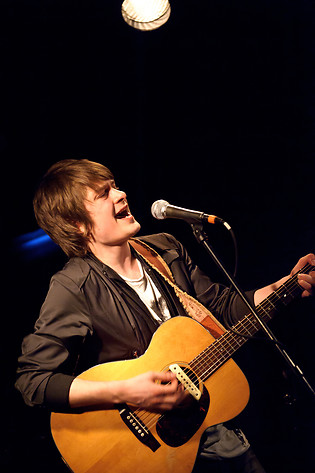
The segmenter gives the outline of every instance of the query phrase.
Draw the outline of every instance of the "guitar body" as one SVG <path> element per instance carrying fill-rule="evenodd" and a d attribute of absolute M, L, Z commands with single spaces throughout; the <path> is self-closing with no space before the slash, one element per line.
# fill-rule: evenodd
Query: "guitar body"
<path fill-rule="evenodd" d="M 53 413 L 51 417 L 51 427 L 54 440 L 63 458 L 74 473 L 129 473 L 133 471 L 140 473 L 190 473 L 194 465 L 202 433 L 208 427 L 228 420 L 239 414 L 245 407 L 249 398 L 249 387 L 245 376 L 231 358 L 200 385 L 201 397 L 198 401 L 193 399 L 191 408 L 174 410 L 164 415 L 155 415 L 157 421 L 147 425 L 153 440 L 153 447 L 145 445 L 139 438 L 139 433 L 126 425 L 128 416 L 123 422 L 120 409 L 87 411 L 82 413 L 69 414 Z M 92 381 L 109 380 L 121 380 L 133 377 L 148 371 L 165 371 L 171 364 L 176 363 L 181 366 L 186 365 L 216 340 L 197 321 L 184 317 L 175 317 L 161 325 L 155 333 L 145 354 L 137 359 L 100 364 L 82 373 L 79 378 Z M 146 412 L 146 419 L 154 418 L 152 413 Z"/>

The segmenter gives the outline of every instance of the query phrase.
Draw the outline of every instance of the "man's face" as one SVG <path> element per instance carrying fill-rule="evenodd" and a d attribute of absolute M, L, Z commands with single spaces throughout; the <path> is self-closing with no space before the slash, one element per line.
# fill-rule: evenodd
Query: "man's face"
<path fill-rule="evenodd" d="M 106 181 L 100 190 L 97 192 L 90 188 L 87 189 L 85 204 L 93 222 L 92 234 L 95 241 L 91 242 L 91 248 L 98 246 L 119 246 L 127 241 L 139 231 L 140 225 L 133 217 L 130 212 L 125 193 L 116 188 L 114 181 Z"/>

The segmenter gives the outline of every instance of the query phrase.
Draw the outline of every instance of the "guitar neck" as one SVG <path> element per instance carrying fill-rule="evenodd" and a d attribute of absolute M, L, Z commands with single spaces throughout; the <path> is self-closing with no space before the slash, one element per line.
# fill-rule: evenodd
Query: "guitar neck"
<path fill-rule="evenodd" d="M 247 340 L 258 332 L 261 326 L 254 315 L 250 313 L 232 327 L 233 330 L 239 333 L 243 333 L 245 337 L 237 334 L 232 331 L 225 332 L 222 336 L 217 339 L 205 350 L 192 361 L 190 365 L 201 379 L 205 380 L 234 354 L 236 350 L 242 346 Z M 300 296 L 304 289 L 298 284 L 298 274 L 305 273 L 315 270 L 314 266 L 307 264 L 303 268 L 290 278 L 256 307 L 256 311 L 260 318 L 265 322 L 269 322 L 276 313 L 295 299 Z"/>

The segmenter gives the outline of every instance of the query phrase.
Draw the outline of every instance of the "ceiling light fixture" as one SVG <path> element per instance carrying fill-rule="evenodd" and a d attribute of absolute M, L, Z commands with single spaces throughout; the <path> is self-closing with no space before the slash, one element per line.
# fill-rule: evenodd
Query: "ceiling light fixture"
<path fill-rule="evenodd" d="M 170 16 L 171 7 L 168 0 L 124 0 L 121 10 L 123 18 L 128 25 L 140 30 L 147 31 L 156 29 L 165 24 Z"/>

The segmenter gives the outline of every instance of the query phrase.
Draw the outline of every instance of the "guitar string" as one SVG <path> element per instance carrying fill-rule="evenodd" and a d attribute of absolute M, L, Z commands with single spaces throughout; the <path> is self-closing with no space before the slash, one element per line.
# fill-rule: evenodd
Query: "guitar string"
<path fill-rule="evenodd" d="M 222 350 L 226 352 L 225 354 L 230 358 L 230 353 L 225 346 L 221 347 L 219 354 L 212 353 L 216 362 L 214 365 L 213 370 L 216 370 L 218 363 L 221 364 L 225 361 L 225 356 L 222 360 Z M 290 290 L 289 286 L 293 286 L 291 288 L 296 289 L 296 286 L 300 287 L 297 283 L 296 279 L 293 281 L 294 275 L 287 283 L 287 284 L 280 287 L 277 292 L 288 292 L 293 295 Z M 257 307 L 262 309 L 270 320 L 271 317 L 269 313 L 269 310 L 265 311 L 264 305 L 267 306 L 270 301 L 274 310 L 277 307 L 272 303 L 270 295 L 261 305 Z M 237 338 L 232 334 L 228 332 L 228 336 L 227 336 L 225 341 L 228 341 L 231 347 L 231 341 L 226 339 L 231 338 L 233 342 L 237 342 L 237 348 L 243 344 L 246 340 L 242 339 L 241 344 L 239 342 L 240 337 Z M 156 420 L 154 419 L 162 417 L 158 414 L 147 413 L 147 411 L 142 411 L 148 415 L 144 418 L 149 419 L 151 416 L 150 424 Z M 245 322 L 249 322 L 254 328 L 256 333 L 257 327 L 249 318 L 249 316 L 245 316 L 246 321 Z M 222 345 L 221 337 L 214 341 L 209 348 L 214 349 L 213 344 L 217 342 Z M 202 379 L 206 375 L 207 378 L 209 375 L 209 370 L 205 370 L 201 375 Z M 196 385 L 196 381 L 198 381 L 198 376 L 193 372 L 193 381 Z M 244 320 L 235 325 L 242 325 L 243 329 L 245 325 Z M 207 353 L 208 362 L 212 360 L 211 356 Z M 183 371 L 189 374 L 189 368 L 184 368 Z M 273 299 L 279 299 L 278 295 L 272 294 L 274 296 Z M 191 362 L 190 365 L 193 369 L 197 370 L 196 366 L 191 366 L 193 362 Z M 303 270 L 304 272 L 308 267 L 312 267 L 311 265 L 307 265 Z M 142 412 L 139 409 L 137 413 Z M 233 350 L 236 348 L 232 345 Z M 148 428 L 152 428 L 149 425 Z M 218 354 L 220 355 L 218 359 Z M 144 416 L 140 416 L 143 418 Z"/>
<path fill-rule="evenodd" d="M 223 348 L 223 350 L 221 346 L 220 354 L 225 351 L 230 357 L 230 353 L 231 354 L 227 348 L 232 347 L 234 352 L 235 346 L 235 341 L 237 345 L 242 345 L 246 340 L 242 339 L 238 336 L 236 337 L 232 332 L 227 332 L 227 335 L 224 335 L 218 339 L 220 345 L 222 341 L 227 342 Z M 254 322 L 251 318 L 251 313 L 241 321 L 235 325 L 235 328 L 242 327 L 247 329 L 246 324 L 249 321 L 249 325 L 253 326 L 255 331 L 254 334 L 259 328 L 258 323 L 255 319 Z M 264 312 L 268 317 L 268 319 L 271 319 L 270 312 L 269 314 L 270 308 L 269 304 L 271 297 L 269 297 L 265 302 L 257 306 L 257 310 L 260 310 L 260 312 Z M 281 289 L 277 291 L 279 293 L 284 291 L 290 293 L 290 289 L 288 286 L 293 286 L 293 289 L 296 285 L 296 281 L 290 281 L 287 285 L 287 287 L 281 287 Z M 213 342 L 213 344 L 211 344 L 211 348 L 217 348 L 212 346 L 217 342 Z M 275 310 L 276 305 L 272 303 L 272 306 Z M 280 299 L 276 296 L 272 299 L 275 300 L 275 298 Z M 218 368 L 215 365 L 214 369 Z M 252 335 L 251 331 L 248 332 Z M 245 324 L 243 323 L 245 318 Z M 266 311 L 265 306 L 267 309 Z"/>
<path fill-rule="evenodd" d="M 225 359 L 230 357 L 229 353 L 225 348 L 226 356 L 222 360 L 222 353 L 213 353 L 206 349 L 203 354 L 206 360 L 199 364 L 199 366 L 194 366 L 192 361 L 188 367 L 184 367 L 183 370 L 190 378 L 194 384 L 199 386 L 199 381 L 207 378 L 208 376 L 204 377 L 205 374 L 209 373 L 203 368 L 211 364 L 214 372 L 217 368 L 221 365 Z M 134 412 L 137 416 L 149 429 L 155 425 L 157 419 L 161 419 L 161 414 L 153 414 L 143 410 L 138 409 Z M 221 336 L 220 339 L 215 340 L 212 344 L 208 349 L 214 349 L 213 344 L 217 342 L 221 343 Z M 191 368 L 193 374 L 191 376 Z M 193 372 L 197 370 L 197 374 Z M 240 346 L 239 342 L 237 345 Z M 218 354 L 220 355 L 218 358 Z"/>
<path fill-rule="evenodd" d="M 243 330 L 243 334 L 244 332 L 244 328 L 247 332 L 251 337 L 259 328 L 260 327 L 256 327 L 256 319 L 254 323 L 249 316 L 240 324 L 240 325 Z M 235 339 L 237 338 L 230 337 L 234 343 L 237 342 L 237 344 L 236 349 L 242 345 L 246 340 L 246 338 L 244 341 L 244 337 L 240 339 L 241 338 Z M 161 273 L 153 264 L 153 266 L 163 277 L 167 282 L 173 286 L 175 285 L 169 280 L 170 279 L 165 277 L 164 273 Z M 231 340 L 228 340 L 228 336 L 222 341 L 229 342 L 230 345 Z M 269 313 L 270 309 L 269 310 L 265 310 L 263 306 L 261 306 L 264 312 Z M 250 329 L 251 324 L 254 328 L 254 332 L 252 333 Z M 221 348 L 220 353 L 224 352 L 225 349 L 226 352 L 226 348 Z M 207 352 L 208 362 L 208 363 L 212 361 L 211 358 L 209 360 L 209 355 Z M 302 272 L 308 265 L 306 265 L 303 269 L 298 272 Z M 271 301 L 269 298 L 269 302 L 275 307 L 275 306 Z M 147 260 L 148 263 L 152 266 L 151 262 Z M 235 344 L 233 348 L 233 345 L 232 347 L 235 351 Z M 218 366 L 216 364 L 215 368 L 216 370 Z M 268 318 L 270 319 L 271 318 L 268 314 Z M 238 326 L 237 324 L 235 327 Z"/>
<path fill-rule="evenodd" d="M 229 331 L 227 336 L 224 335 L 212 343 L 210 347 L 212 351 L 217 348 L 216 345 L 221 345 L 221 347 L 217 353 L 211 353 L 214 355 L 216 363 L 212 364 L 212 370 L 203 370 L 201 377 L 205 379 L 223 363 L 226 359 L 230 358 L 231 353 L 228 348 L 233 348 L 232 353 L 246 341 L 239 336 L 236 338 L 234 334 Z M 269 320 L 271 319 L 270 310 L 277 309 L 279 305 L 280 295 L 285 296 L 287 292 L 294 298 L 296 292 L 301 292 L 302 288 L 298 283 L 297 276 L 298 273 L 293 276 L 273 294 L 257 307 L 262 312 L 261 316 L 267 316 Z M 244 323 L 244 319 L 254 328 L 254 334 L 260 328 L 256 319 L 252 319 L 251 314 L 250 314 L 240 321 L 237 325 L 247 328 Z M 314 267 L 308 264 L 298 272 L 301 273 L 307 270 L 315 268 Z M 199 368 L 198 363 L 194 365 L 194 360 L 190 364 L 191 367 L 196 370 Z M 226 342 L 222 349 L 222 341 Z M 208 361 L 212 358 L 207 355 Z M 199 358 L 204 358 L 206 357 L 200 355 Z M 248 333 L 252 334 L 250 329 Z M 235 341 L 236 343 L 239 346 L 235 346 Z M 216 358 L 218 354 L 220 358 Z M 270 303 L 272 307 L 270 309 Z"/>
<path fill-rule="evenodd" d="M 271 319 L 270 312 L 270 303 L 272 310 L 276 309 L 277 305 L 272 302 L 279 302 L 279 296 L 282 292 L 284 296 L 288 292 L 292 296 L 296 295 L 295 294 L 297 288 L 299 293 L 301 290 L 301 288 L 297 282 L 297 277 L 295 275 L 286 282 L 287 284 L 283 285 L 278 289 L 277 294 L 272 294 L 272 297 L 267 298 L 259 307 L 269 319 Z M 227 338 L 232 339 L 232 343 L 236 341 L 237 345 L 240 346 L 246 341 L 240 337 L 237 338 L 232 334 L 230 332 L 229 337 L 225 337 L 231 347 L 231 340 L 227 340 Z M 254 334 L 259 328 L 247 316 L 245 321 L 249 321 L 251 326 L 253 326 L 255 330 Z M 224 345 L 222 350 L 222 346 L 219 354 L 222 359 L 222 351 L 225 352 L 230 358 L 230 353 Z M 307 265 L 299 272 L 303 272 L 308 269 L 313 268 L 311 265 Z M 219 344 L 223 345 L 222 344 L 222 336 L 218 340 Z M 192 362 L 190 365 L 193 369 L 196 369 L 197 365 L 195 367 Z M 243 329 L 245 327 L 244 321 L 243 320 L 241 324 Z M 213 370 L 217 369 L 217 363 L 216 363 Z M 235 343 L 232 345 L 233 351 L 235 348 Z M 209 372 L 205 372 L 206 375 L 209 376 Z M 212 343 L 211 348 L 215 348 Z"/>
<path fill-rule="evenodd" d="M 154 267 L 163 277 L 167 282 L 173 286 L 175 285 L 169 280 L 170 279 L 165 277 L 164 273 L 159 270 L 153 265 L 153 269 Z M 255 330 L 254 333 L 258 330 L 250 319 L 251 318 L 247 318 L 245 323 L 249 322 L 249 325 L 253 325 Z M 241 324 L 243 329 L 245 328 L 248 333 L 252 336 L 251 332 L 244 323 L 242 324 Z M 240 346 L 246 341 L 243 337 L 241 340 L 242 340 L 241 343 L 236 343 Z M 151 262 L 147 260 L 147 261 L 152 267 L 152 262 Z M 302 272 L 304 269 L 303 267 L 303 269 L 298 272 Z M 306 268 L 308 265 L 308 264 L 304 267 Z M 238 348 L 237 346 L 236 348 Z"/>
<path fill-rule="evenodd" d="M 220 345 L 219 352 L 214 353 L 215 359 L 219 353 L 222 359 L 222 354 L 230 356 L 229 348 L 232 348 L 232 352 L 244 343 L 246 340 L 240 336 L 236 336 L 231 332 L 227 332 L 219 338 L 217 344 L 215 340 L 211 345 L 211 350 L 216 349 L 216 345 Z M 252 314 L 248 314 L 232 328 L 238 329 L 242 328 L 244 334 L 244 328 L 248 334 L 252 336 L 260 328 L 257 321 L 253 318 Z M 255 308 L 259 312 L 261 316 L 267 316 L 269 320 L 271 319 L 270 310 L 273 310 L 277 308 L 276 302 L 280 299 L 277 294 L 273 294 Z M 277 290 L 278 295 L 282 292 L 286 293 L 287 292 L 292 296 L 290 289 L 294 288 L 296 285 L 296 280 L 293 280 L 294 276 Z M 195 362 L 194 367 L 196 369 L 201 368 L 197 358 L 197 362 Z M 199 361 L 205 358 L 205 353 L 202 353 L 202 356 L 199 356 Z M 206 354 L 207 362 L 212 361 L 207 352 Z M 303 270 L 304 272 L 307 268 L 307 265 Z M 250 329 L 254 327 L 254 332 Z M 225 355 L 224 360 L 225 362 Z"/>
<path fill-rule="evenodd" d="M 271 299 L 276 302 L 279 302 L 279 294 L 284 293 L 284 295 L 288 292 L 292 296 L 296 295 L 291 291 L 298 289 L 298 293 L 302 290 L 297 281 L 297 275 L 294 275 L 276 291 L 278 294 L 273 294 L 266 299 L 263 303 L 256 307 L 261 310 L 260 311 L 265 313 L 268 317 L 268 319 L 271 319 L 270 312 L 269 302 L 271 302 L 274 309 L 277 309 L 276 305 L 272 303 Z M 235 350 L 235 343 L 231 345 L 231 340 L 239 345 L 240 340 L 242 345 L 246 340 L 241 340 L 241 337 L 236 338 L 234 334 L 230 332 L 226 332 L 229 334 L 227 336 L 223 335 L 218 339 L 220 344 L 223 338 L 225 338 L 225 341 Z M 237 324 L 236 323 L 235 329 L 239 324 L 244 329 L 244 319 L 251 324 L 254 328 L 255 332 L 259 329 L 258 322 L 254 323 L 250 318 L 252 314 L 250 314 Z M 298 272 L 303 272 L 314 267 L 308 264 Z M 228 357 L 230 357 L 230 352 L 224 347 L 225 351 L 227 351 Z M 217 348 L 212 346 L 217 342 L 213 342 L 210 347 L 213 348 Z M 209 369 L 205 374 L 209 377 Z M 214 369 L 217 369 L 217 366 L 214 366 Z M 222 354 L 222 348 L 221 351 L 221 356 Z M 267 310 L 264 308 L 267 307 Z"/>
<path fill-rule="evenodd" d="M 270 302 L 273 310 L 277 308 L 273 301 L 278 302 L 279 298 L 277 294 L 272 294 L 261 303 L 261 304 L 257 306 L 256 310 L 259 311 L 264 312 L 268 319 L 271 319 L 270 313 Z M 293 282 L 291 277 L 287 282 L 288 284 L 284 283 L 277 291 L 278 293 L 285 292 L 283 293 L 290 292 L 290 286 L 293 286 L 293 290 L 297 285 L 300 290 L 300 286 L 296 282 L 296 278 Z M 233 328 L 238 328 L 238 325 L 243 326 L 247 328 L 245 324 L 248 322 L 251 325 L 257 330 L 257 326 L 250 318 L 252 314 L 249 314 L 236 324 Z M 228 332 L 231 336 L 231 337 L 237 340 L 240 338 L 238 335 L 237 339 L 235 336 L 232 337 L 233 333 Z M 306 267 L 302 269 L 305 271 Z"/>
<path fill-rule="evenodd" d="M 188 367 L 184 367 L 183 371 L 191 376 L 194 383 L 198 382 L 198 373 L 195 375 L 194 370 L 199 372 L 200 366 L 206 365 L 206 363 L 197 361 L 203 354 L 213 366 L 202 372 L 199 376 L 201 380 L 207 379 L 212 372 L 219 366 L 226 361 L 226 355 L 229 359 L 231 354 L 226 346 L 222 345 L 222 341 L 232 349 L 232 353 L 246 341 L 240 336 L 236 336 L 232 332 L 227 332 L 217 339 L 191 362 Z M 257 306 L 256 310 L 264 313 L 264 315 L 271 319 L 270 312 L 270 302 L 272 306 L 271 310 L 278 309 L 274 302 L 279 305 L 280 294 L 283 293 L 282 298 L 287 292 L 293 297 L 295 296 L 294 291 L 292 294 L 291 290 L 300 292 L 302 289 L 297 280 L 297 274 L 304 272 L 308 272 L 315 267 L 307 263 L 299 272 L 294 275 L 261 303 Z M 155 423 L 156 419 L 160 419 L 164 415 L 149 412 L 142 409 L 138 409 L 134 412 L 142 423 L 146 418 L 145 426 L 150 429 Z M 238 328 L 239 324 L 244 330 L 244 328 L 252 335 L 251 331 L 247 328 L 245 324 L 249 323 L 249 325 L 255 329 L 254 334 L 259 329 L 257 320 L 250 320 L 252 313 L 246 316 L 233 327 Z M 213 354 L 213 348 L 216 349 L 216 345 L 221 345 L 218 352 Z M 193 377 L 190 374 L 192 368 Z M 235 348 L 235 341 L 238 346 Z M 213 356 L 215 362 L 213 365 Z M 225 352 L 222 356 L 222 351 Z"/>
<path fill-rule="evenodd" d="M 212 369 L 203 370 L 200 374 L 198 380 L 198 376 L 194 373 L 193 378 L 190 374 L 190 376 L 195 385 L 197 381 L 199 385 L 199 379 L 203 380 L 208 378 L 210 374 L 218 368 L 226 359 L 230 358 L 230 352 L 223 346 L 223 350 L 225 350 L 224 356 L 222 357 L 222 348 L 220 349 L 220 353 L 212 353 L 212 357 L 207 354 L 208 362 L 212 362 Z M 143 414 L 141 416 L 139 409 L 137 413 L 148 429 L 151 429 L 156 423 L 164 415 L 156 414 L 152 414 L 142 410 Z M 229 336 L 232 340 L 232 342 L 236 340 L 239 347 L 240 345 L 237 339 L 229 334 Z M 183 371 L 189 374 L 189 368 L 184 368 Z M 195 367 L 191 361 L 190 365 L 193 369 L 197 371 Z M 222 340 L 219 339 L 218 341 L 222 346 Z M 211 349 L 215 348 L 212 343 Z M 236 347 L 232 345 L 233 350 Z M 213 364 L 213 356 L 215 361 Z M 255 331 L 256 333 L 256 328 L 254 325 Z M 247 341 L 243 339 L 242 342 Z M 231 348 L 231 343 L 229 343 L 229 344 Z M 268 316 L 270 318 L 269 313 Z"/>
<path fill-rule="evenodd" d="M 212 362 L 213 371 L 223 362 L 230 357 L 231 353 L 230 349 L 232 348 L 232 353 L 246 341 L 239 336 L 235 337 L 234 333 L 228 332 L 212 343 L 207 352 L 207 349 L 194 360 L 190 364 L 191 367 L 197 371 L 199 371 L 201 367 L 206 366 Z M 271 318 L 270 313 L 270 303 L 272 311 L 278 307 L 273 302 L 278 302 L 279 298 L 278 294 L 282 292 L 288 293 L 293 297 L 292 289 L 296 289 L 297 285 L 300 291 L 301 289 L 297 283 L 297 279 L 293 280 L 294 276 L 278 289 L 276 294 L 268 298 L 256 308 L 261 312 L 261 316 L 266 315 L 270 321 Z M 243 329 L 245 328 L 249 335 L 253 335 L 260 328 L 256 319 L 253 319 L 251 313 L 241 321 L 235 325 L 235 329 L 239 326 Z M 203 374 L 208 376 L 211 371 L 207 370 Z M 308 267 L 303 267 L 304 272 Z M 253 333 L 250 328 L 255 328 Z M 197 381 L 197 376 L 194 377 L 195 381 Z M 198 362 L 198 358 L 203 361 Z M 218 350 L 216 345 L 219 345 Z"/>

